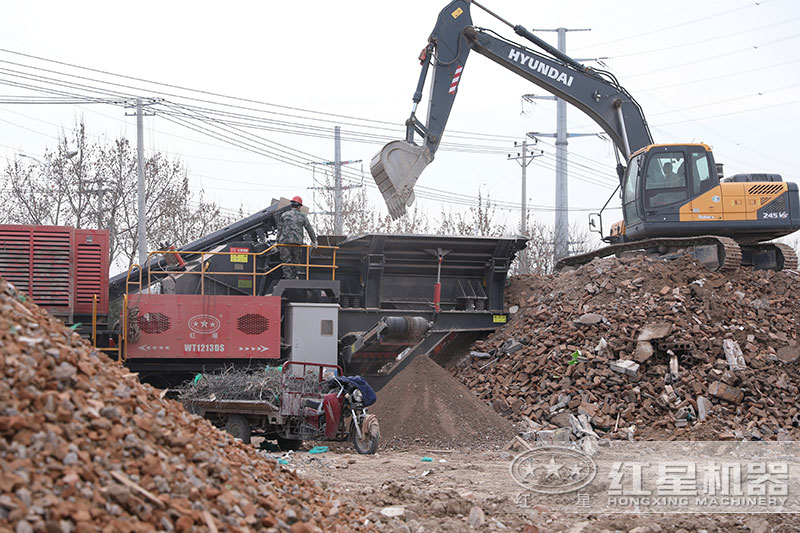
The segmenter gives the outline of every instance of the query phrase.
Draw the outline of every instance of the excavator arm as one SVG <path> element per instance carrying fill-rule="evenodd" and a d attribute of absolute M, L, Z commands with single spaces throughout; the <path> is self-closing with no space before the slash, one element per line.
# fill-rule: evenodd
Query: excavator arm
<path fill-rule="evenodd" d="M 454 102 L 468 56 L 474 50 L 578 108 L 594 120 L 612 140 L 626 160 L 630 154 L 652 143 L 652 136 L 640 107 L 611 74 L 589 68 L 562 53 L 521 26 L 510 24 L 473 0 L 454 0 L 442 10 L 422 56 L 422 69 L 413 100 L 412 112 L 406 123 L 406 140 L 389 142 L 371 161 L 371 172 L 393 218 L 399 218 L 414 201 L 413 187 L 424 168 L 432 161 L 439 145 Z M 490 30 L 473 27 L 470 6 L 475 4 L 514 29 L 516 34 L 530 41 L 550 55 L 545 55 L 505 39 Z M 426 79 L 431 69 L 430 97 L 426 122 L 422 123 L 416 115 Z"/>

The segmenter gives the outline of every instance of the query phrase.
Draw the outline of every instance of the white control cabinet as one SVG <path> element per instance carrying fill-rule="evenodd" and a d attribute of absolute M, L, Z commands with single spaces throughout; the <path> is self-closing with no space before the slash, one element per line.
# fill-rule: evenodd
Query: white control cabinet
<path fill-rule="evenodd" d="M 313 362 L 334 365 L 338 364 L 338 317 L 339 305 L 326 303 L 289 303 L 286 315 L 286 339 L 291 345 L 290 360 L 301 362 Z"/>

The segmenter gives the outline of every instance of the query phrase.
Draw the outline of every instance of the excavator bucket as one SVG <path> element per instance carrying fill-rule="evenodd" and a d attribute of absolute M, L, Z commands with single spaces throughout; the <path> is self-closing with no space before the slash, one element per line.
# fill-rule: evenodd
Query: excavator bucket
<path fill-rule="evenodd" d="M 412 205 L 414 198 L 413 188 L 422 171 L 432 160 L 429 148 L 422 146 L 416 146 L 406 141 L 398 140 L 389 143 L 377 154 L 373 158 L 370 165 L 372 175 L 386 202 L 390 215 L 395 219 L 401 217 L 406 211 L 406 207 Z"/>

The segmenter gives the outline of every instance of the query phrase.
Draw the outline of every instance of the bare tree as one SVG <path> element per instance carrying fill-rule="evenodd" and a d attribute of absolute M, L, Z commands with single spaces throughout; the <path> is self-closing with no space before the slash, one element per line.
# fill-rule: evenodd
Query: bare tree
<path fill-rule="evenodd" d="M 477 203 L 464 211 L 447 210 L 431 222 L 427 214 L 415 205 L 396 221 L 388 215 L 377 216 L 378 209 L 369 202 L 365 186 L 351 186 L 342 191 L 342 207 L 343 231 L 346 236 L 372 232 L 395 234 L 421 234 L 495 236 L 508 236 L 516 234 L 516 229 L 498 221 L 495 207 L 490 197 L 479 190 Z M 552 272 L 554 267 L 554 228 L 540 223 L 528 217 L 528 243 L 527 248 L 519 252 L 510 270 L 514 274 L 523 273 L 523 264 L 527 264 L 526 273 L 547 274 Z M 320 212 L 314 215 L 315 228 L 319 234 L 333 234 L 334 228 L 333 212 L 334 204 L 333 180 L 331 173 L 326 173 L 321 181 L 315 203 Z M 592 240 L 587 229 L 578 225 L 572 225 L 569 233 L 571 254 L 590 252 L 596 245 Z"/>
<path fill-rule="evenodd" d="M 528 242 L 526 248 L 520 251 L 512 264 L 511 271 L 516 275 L 527 273 L 540 275 L 552 273 L 555 265 L 554 258 L 555 226 L 549 226 L 529 217 L 527 221 L 528 235 Z M 570 256 L 589 252 L 597 248 L 597 243 L 592 239 L 589 230 L 579 224 L 573 223 L 569 229 L 569 248 Z M 523 268 L 527 264 L 527 271 Z"/>
<path fill-rule="evenodd" d="M 342 234 L 347 235 L 355 235 L 375 231 L 377 224 L 376 209 L 370 204 L 367 194 L 366 185 L 344 185 L 342 192 L 342 202 L 341 206 L 342 218 Z M 331 172 L 325 172 L 321 181 L 317 181 L 318 187 L 314 202 L 319 211 L 314 214 L 313 221 L 317 233 L 323 235 L 335 235 L 334 216 L 335 203 L 334 180 Z"/>
<path fill-rule="evenodd" d="M 488 195 L 484 197 L 483 191 L 479 191 L 477 204 L 468 208 L 466 212 L 455 212 L 451 211 L 443 212 L 437 227 L 437 234 L 473 235 L 478 236 L 500 236 L 508 233 L 508 229 L 505 224 L 501 224 L 495 221 L 496 215 L 496 209 Z"/>
<path fill-rule="evenodd" d="M 0 202 L 3 222 L 42 225 L 70 225 L 76 227 L 109 229 L 111 260 L 119 266 L 129 266 L 137 256 L 137 186 L 136 155 L 128 139 L 120 138 L 107 145 L 89 142 L 84 122 L 79 121 L 71 132 L 60 135 L 55 151 L 46 150 L 43 159 L 27 161 L 18 158 L 8 164 L 4 172 L 2 189 L 7 192 Z M 169 159 L 158 151 L 147 157 L 145 163 L 146 218 L 148 246 L 157 249 L 162 243 L 181 245 L 232 222 L 229 217 L 221 217 L 218 205 L 205 200 L 203 189 L 195 192 L 190 189 L 186 168 L 181 161 Z"/>
<path fill-rule="evenodd" d="M 400 218 L 394 221 L 388 214 L 382 217 L 378 216 L 378 209 L 369 202 L 366 185 L 351 185 L 345 187 L 342 193 L 342 230 L 345 235 L 357 235 L 367 233 L 427 233 L 429 229 L 428 217 L 415 206 Z M 315 228 L 319 234 L 328 235 L 334 235 L 334 200 L 333 179 L 331 173 L 326 173 L 315 202 L 319 211 L 314 218 Z"/>

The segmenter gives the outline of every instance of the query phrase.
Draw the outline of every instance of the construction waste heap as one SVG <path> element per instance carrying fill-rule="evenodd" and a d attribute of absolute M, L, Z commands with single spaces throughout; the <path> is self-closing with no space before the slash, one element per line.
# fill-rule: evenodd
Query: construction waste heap
<path fill-rule="evenodd" d="M 800 299 L 796 296 L 800 277 L 796 271 L 755 271 L 743 268 L 723 273 L 710 271 L 687 256 L 669 263 L 638 257 L 598 259 L 575 270 L 552 276 L 523 276 L 511 279 L 506 300 L 515 312 L 510 323 L 483 341 L 476 342 L 468 354 L 449 363 L 454 374 L 479 397 L 508 419 L 522 423 L 528 434 L 551 440 L 569 440 L 570 417 L 585 416 L 600 437 L 657 440 L 707 440 L 728 439 L 779 440 L 800 439 L 800 417 L 796 400 L 800 391 L 800 374 L 797 361 L 800 351 Z"/>
<path fill-rule="evenodd" d="M 0 416 L 0 532 L 57 531 L 188 531 L 197 526 L 206 531 L 241 531 L 274 528 L 290 532 L 351 530 L 360 528 L 362 512 L 276 464 L 199 417 L 187 413 L 179 403 L 162 398 L 160 391 L 139 383 L 135 374 L 95 351 L 74 332 L 33 305 L 0 278 Z"/>
<path fill-rule="evenodd" d="M 429 357 L 419 356 L 391 380 L 378 394 L 378 400 L 371 412 L 380 419 L 383 445 L 393 448 L 409 448 L 415 446 L 490 449 L 499 445 L 504 446 L 516 433 L 513 424 L 495 412 Z"/>

